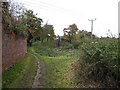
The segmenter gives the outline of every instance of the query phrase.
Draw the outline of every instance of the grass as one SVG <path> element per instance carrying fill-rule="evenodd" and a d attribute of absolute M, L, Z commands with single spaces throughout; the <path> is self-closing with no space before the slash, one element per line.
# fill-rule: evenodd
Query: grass
<path fill-rule="evenodd" d="M 3 88 L 31 88 L 34 80 L 34 76 L 35 78 L 37 68 L 36 61 L 37 60 L 33 59 L 35 58 L 29 55 L 26 55 L 24 58 L 17 63 L 11 68 L 3 73 L 3 79 L 2 84 L 3 82 Z"/>
<path fill-rule="evenodd" d="M 46 68 L 46 77 L 44 81 L 44 87 L 47 88 L 71 88 L 75 87 L 74 82 L 75 77 L 74 74 L 74 70 L 71 69 L 71 65 L 78 60 L 78 56 L 77 56 L 79 52 L 73 51 L 69 51 L 71 50 L 65 51 L 57 50 L 57 55 L 50 56 L 48 55 L 49 56 L 44 55 L 40 55 L 38 52 L 37 53 L 33 47 L 28 49 L 30 50 L 29 51 L 35 55 L 39 58 L 41 59 L 39 60 L 43 60 L 44 63 Z"/>
<path fill-rule="evenodd" d="M 36 46 L 34 45 L 33 47 L 29 48 L 29 51 L 33 54 L 37 56 L 38 58 L 44 62 L 46 69 L 46 74 L 45 79 L 43 83 L 44 83 L 44 88 L 91 88 L 95 87 L 95 88 L 99 86 L 99 83 L 96 83 L 91 81 L 85 78 L 87 77 L 82 73 L 83 71 L 81 69 L 81 65 L 82 61 L 83 61 L 85 60 L 81 60 L 82 52 L 81 50 L 72 49 L 52 48 L 47 48 L 49 49 L 48 51 L 46 46 L 46 48 L 43 55 L 42 50 L 40 47 L 42 46 L 36 45 Z M 53 52 L 49 53 L 52 55 L 48 55 L 50 54 L 48 53 L 50 50 L 51 49 L 55 52 L 51 53 Z M 83 68 L 85 68 L 84 66 Z"/>
<path fill-rule="evenodd" d="M 47 57 L 44 59 L 44 55 L 42 59 L 45 60 L 44 61 L 46 65 L 47 72 L 46 77 L 46 79 L 44 83 L 45 83 L 45 87 L 49 87 L 56 88 L 64 87 L 65 88 L 74 86 L 71 84 L 71 81 L 67 79 L 66 75 L 66 71 L 67 71 L 69 67 L 68 66 L 73 60 L 73 59 L 65 57 L 66 56 L 60 56 L 54 57 L 50 58 L 52 57 Z"/>

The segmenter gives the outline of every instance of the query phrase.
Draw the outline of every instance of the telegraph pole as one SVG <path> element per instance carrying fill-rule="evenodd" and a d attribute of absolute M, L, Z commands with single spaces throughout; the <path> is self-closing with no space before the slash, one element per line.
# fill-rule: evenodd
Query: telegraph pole
<path fill-rule="evenodd" d="M 92 20 L 88 19 L 90 22 L 91 20 L 91 39 L 92 41 L 92 37 L 93 27 L 93 21 L 96 21 L 96 17 L 95 19 L 90 19 Z"/>

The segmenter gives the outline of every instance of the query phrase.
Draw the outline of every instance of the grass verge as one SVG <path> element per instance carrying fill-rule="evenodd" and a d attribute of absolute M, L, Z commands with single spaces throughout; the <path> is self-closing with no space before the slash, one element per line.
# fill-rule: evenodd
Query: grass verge
<path fill-rule="evenodd" d="M 34 80 L 35 74 L 36 76 L 37 64 L 35 58 L 29 55 L 26 55 L 24 58 L 17 63 L 11 68 L 3 73 L 2 78 L 3 88 L 31 88 Z"/>
<path fill-rule="evenodd" d="M 69 52 L 65 51 L 64 53 L 64 50 L 62 54 L 61 51 L 59 56 L 58 53 L 55 57 L 54 55 L 52 56 L 40 55 L 38 52 L 37 53 L 33 47 L 28 49 L 30 50 L 29 51 L 35 55 L 41 60 L 43 60 L 44 63 L 46 68 L 46 77 L 44 81 L 43 81 L 45 89 L 46 88 L 71 88 L 75 87 L 74 84 L 74 80 L 73 80 L 75 76 L 74 75 L 74 70 L 70 70 L 71 68 L 71 64 L 72 64 L 77 61 L 78 58 L 74 52 L 74 51 Z M 59 54 L 59 51 L 58 52 Z"/>

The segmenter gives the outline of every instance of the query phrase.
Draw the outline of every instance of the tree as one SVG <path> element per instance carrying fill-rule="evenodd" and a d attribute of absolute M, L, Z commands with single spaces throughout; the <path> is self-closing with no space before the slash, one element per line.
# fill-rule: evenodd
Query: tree
<path fill-rule="evenodd" d="M 3 20 L 2 18 L 3 28 L 3 33 L 7 33 L 7 34 L 11 33 L 15 35 L 17 37 L 18 36 L 22 37 L 26 37 L 27 36 L 26 33 L 27 35 L 26 31 L 26 27 L 23 23 L 23 21 L 22 17 L 23 13 L 22 12 L 24 11 L 24 7 L 21 7 L 23 6 L 13 2 L 2 2 L 2 13 L 3 15 L 2 16 Z"/>
<path fill-rule="evenodd" d="M 43 22 L 41 18 L 37 18 L 35 22 L 36 23 L 35 32 L 33 34 L 34 39 L 36 40 L 40 40 L 42 35 L 43 29 L 41 26 L 42 21 Z"/>
<path fill-rule="evenodd" d="M 53 40 L 54 40 L 56 36 L 55 37 L 54 29 L 53 25 L 49 25 L 46 23 L 43 27 L 43 37 L 47 39 L 48 42 L 48 39 Z"/>
<path fill-rule="evenodd" d="M 69 43 L 71 43 L 73 38 L 75 37 L 76 33 L 78 30 L 77 25 L 76 24 L 72 24 L 71 26 L 70 24 L 68 28 L 65 28 L 63 29 L 64 35 L 65 38 L 68 39 Z"/>
<path fill-rule="evenodd" d="M 9 29 L 11 25 L 11 16 L 9 12 L 9 2 L 2 2 L 2 18 L 3 28 L 3 32 L 4 32 L 8 33 L 7 32 L 11 30 Z"/>
<path fill-rule="evenodd" d="M 24 19 L 24 23 L 27 27 L 28 37 L 27 41 L 29 46 L 30 45 L 31 47 L 32 41 L 33 39 L 38 40 L 39 40 L 42 34 L 42 30 L 41 23 L 43 22 L 41 18 L 36 17 L 36 16 L 33 12 L 32 10 L 26 10 L 26 12 L 25 12 L 23 17 Z"/>

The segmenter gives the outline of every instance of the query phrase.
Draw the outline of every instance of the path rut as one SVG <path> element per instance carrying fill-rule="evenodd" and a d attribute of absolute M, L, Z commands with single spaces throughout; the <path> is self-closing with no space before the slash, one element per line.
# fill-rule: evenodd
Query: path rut
<path fill-rule="evenodd" d="M 38 59 L 38 57 L 33 54 L 29 53 L 33 56 L 34 56 L 37 61 L 37 67 L 38 67 L 36 76 L 35 77 L 32 87 L 33 88 L 43 88 L 43 81 L 45 78 L 45 67 L 44 62 Z"/>

